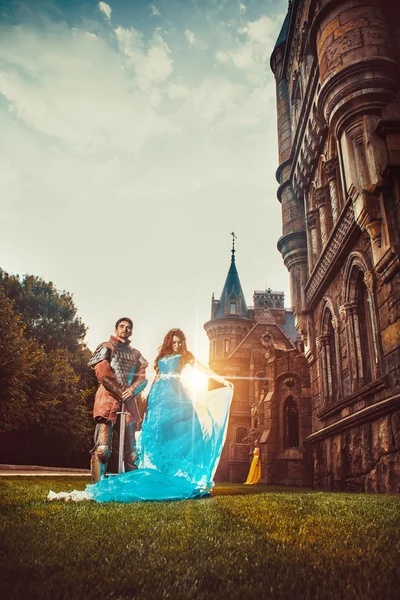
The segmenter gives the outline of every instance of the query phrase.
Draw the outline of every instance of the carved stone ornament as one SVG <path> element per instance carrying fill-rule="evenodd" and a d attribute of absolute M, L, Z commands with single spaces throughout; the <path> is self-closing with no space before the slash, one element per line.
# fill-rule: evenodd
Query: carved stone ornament
<path fill-rule="evenodd" d="M 323 347 L 327 346 L 329 343 L 329 336 L 327 335 L 316 336 L 316 347 L 318 352 L 320 352 L 321 351 Z"/>
<path fill-rule="evenodd" d="M 343 326 L 344 326 L 347 324 L 349 311 L 349 307 L 346 305 L 341 305 L 339 308 L 339 312 L 340 316 Z"/>
<path fill-rule="evenodd" d="M 337 160 L 336 158 L 332 158 L 324 163 L 324 171 L 326 176 L 328 180 L 329 181 L 335 178 L 336 176 L 337 164 Z"/>
<path fill-rule="evenodd" d="M 315 190 L 315 197 L 316 203 L 318 207 L 322 206 L 328 201 L 329 197 L 329 188 L 326 186 L 322 186 L 324 187 L 320 187 Z"/>
<path fill-rule="evenodd" d="M 368 271 L 364 273 L 364 281 L 367 288 L 370 293 L 372 294 L 374 289 L 374 274 L 370 271 Z"/>
<path fill-rule="evenodd" d="M 317 224 L 317 211 L 314 210 L 307 213 L 306 219 L 309 230 L 310 229 L 316 228 Z"/>
<path fill-rule="evenodd" d="M 331 321 L 332 325 L 333 328 L 335 332 L 338 332 L 340 329 L 340 320 L 337 316 L 333 316 Z"/>
<path fill-rule="evenodd" d="M 265 347 L 269 349 L 270 349 L 271 346 L 274 340 L 274 339 L 271 333 L 269 332 L 265 332 L 261 335 L 260 340 L 261 344 Z"/>
<path fill-rule="evenodd" d="M 293 388 L 295 384 L 295 382 L 293 378 L 291 377 L 284 379 L 284 384 L 289 388 Z"/>
<path fill-rule="evenodd" d="M 372 240 L 375 244 L 377 246 L 380 248 L 382 243 L 382 224 L 381 220 L 373 220 L 375 221 L 370 221 L 366 226 L 366 228 Z"/>

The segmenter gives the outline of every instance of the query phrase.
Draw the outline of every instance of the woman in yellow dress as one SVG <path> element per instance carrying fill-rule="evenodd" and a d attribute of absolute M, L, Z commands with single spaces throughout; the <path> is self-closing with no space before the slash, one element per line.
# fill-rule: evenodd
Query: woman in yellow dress
<path fill-rule="evenodd" d="M 261 468 L 260 453 L 260 449 L 258 440 L 255 440 L 255 446 L 253 452 L 253 457 L 247 479 L 244 484 L 257 484 L 261 476 Z"/>

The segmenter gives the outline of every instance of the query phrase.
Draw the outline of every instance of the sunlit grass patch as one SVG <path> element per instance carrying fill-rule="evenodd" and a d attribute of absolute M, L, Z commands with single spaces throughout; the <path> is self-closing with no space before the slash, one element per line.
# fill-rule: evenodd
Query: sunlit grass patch
<path fill-rule="evenodd" d="M 50 478 L 2 478 L 0 488 L 0 557 L 2 568 L 0 591 L 5 598 L 183 598 L 252 598 L 389 599 L 397 597 L 400 583 L 400 498 L 392 496 L 329 494 L 308 490 L 227 484 L 216 486 L 212 498 L 195 501 L 121 504 L 73 503 L 52 503 L 45 500 L 48 490 L 60 491 L 85 488 L 87 478 Z"/>

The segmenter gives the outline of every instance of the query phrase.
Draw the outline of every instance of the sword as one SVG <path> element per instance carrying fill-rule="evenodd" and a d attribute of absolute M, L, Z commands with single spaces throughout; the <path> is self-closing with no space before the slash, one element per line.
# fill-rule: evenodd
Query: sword
<path fill-rule="evenodd" d="M 125 473 L 124 452 L 125 437 L 126 419 L 127 411 L 122 409 L 126 408 L 125 407 L 125 401 L 121 401 L 121 411 L 117 412 L 120 416 L 119 443 L 118 471 L 118 474 Z M 144 419 L 143 415 L 141 415 L 138 407 L 137 398 L 139 394 L 146 386 L 148 382 L 145 379 L 135 391 L 133 396 L 135 400 L 135 406 L 137 413 L 140 418 L 139 424 Z"/>
<path fill-rule="evenodd" d="M 114 378 L 107 376 L 103 376 L 102 381 L 103 386 L 120 402 L 120 410 L 115 414 L 120 415 L 119 440 L 118 463 L 118 474 L 125 473 L 124 456 L 125 435 L 126 423 L 126 416 L 129 412 L 125 410 L 126 403 L 122 396 L 123 391 L 122 387 L 118 384 Z M 144 380 L 135 391 L 133 396 L 135 399 L 135 407 L 139 422 L 142 418 L 138 409 L 135 397 L 145 388 L 148 382 Z M 128 384 L 131 385 L 135 368 L 133 369 L 128 380 Z"/>
<path fill-rule="evenodd" d="M 119 442 L 118 461 L 118 474 L 125 473 L 124 454 L 125 435 L 126 419 L 127 411 L 123 410 L 125 406 L 125 402 L 121 402 L 121 409 L 123 409 L 115 414 L 120 414 Z"/>
<path fill-rule="evenodd" d="M 120 402 L 120 410 L 115 414 L 120 415 L 119 440 L 118 465 L 118 473 L 125 473 L 124 462 L 124 444 L 126 420 L 125 402 L 122 396 L 123 389 L 114 378 L 107 376 L 103 376 L 102 381 L 103 386 Z"/>

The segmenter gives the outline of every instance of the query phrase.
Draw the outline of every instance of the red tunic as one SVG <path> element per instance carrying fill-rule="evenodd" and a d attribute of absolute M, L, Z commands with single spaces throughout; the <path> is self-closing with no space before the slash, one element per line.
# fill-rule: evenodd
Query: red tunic
<path fill-rule="evenodd" d="M 93 418 L 99 417 L 103 418 L 114 423 L 117 417 L 117 413 L 120 409 L 119 402 L 106 389 L 101 383 L 104 376 L 108 376 L 116 379 L 115 374 L 108 360 L 102 360 L 93 366 L 96 376 L 100 384 L 95 396 L 93 414 Z M 126 388 L 133 393 L 145 379 L 145 375 L 147 363 L 139 351 L 130 347 L 130 342 L 122 342 L 113 336 L 111 336 L 110 341 L 100 345 L 107 347 L 112 351 L 117 347 L 122 350 L 133 351 L 137 354 L 137 367 L 132 384 Z M 125 402 L 125 407 L 128 413 L 126 420 L 127 423 L 134 421 L 131 414 L 135 401 L 133 397 Z"/>

